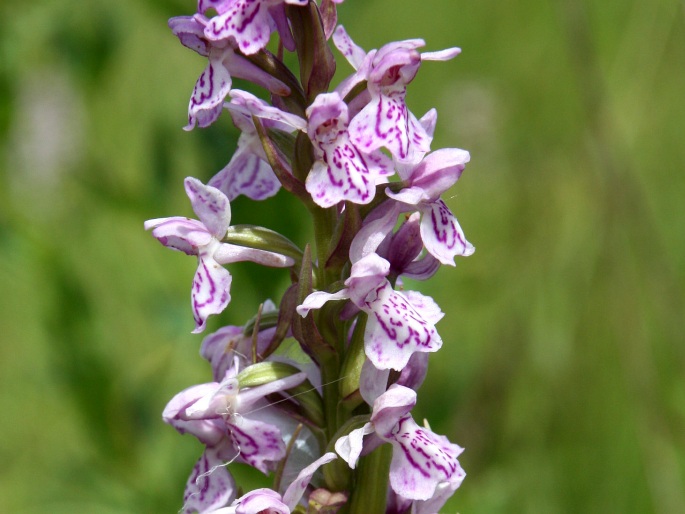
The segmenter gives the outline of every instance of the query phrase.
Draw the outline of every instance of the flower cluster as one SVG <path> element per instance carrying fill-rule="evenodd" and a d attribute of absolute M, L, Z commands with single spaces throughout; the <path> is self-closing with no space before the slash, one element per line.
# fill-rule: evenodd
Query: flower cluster
<path fill-rule="evenodd" d="M 223 169 L 205 182 L 189 176 L 183 184 L 197 219 L 174 217 L 149 220 L 144 225 L 162 245 L 198 258 L 191 290 L 191 306 L 196 334 L 205 330 L 209 316 L 223 312 L 231 300 L 231 275 L 225 265 L 241 261 L 288 269 L 292 282 L 277 305 L 267 299 L 245 326 L 226 326 L 204 337 L 199 354 L 211 364 L 213 381 L 187 388 L 169 401 L 162 418 L 179 432 L 193 435 L 206 447 L 187 480 L 183 513 L 287 514 L 293 512 L 426 514 L 437 513 L 466 476 L 457 460 L 462 448 L 414 421 L 411 412 L 428 367 L 428 356 L 444 344 L 435 326 L 444 314 L 433 298 L 402 288 L 402 278 L 429 279 L 442 264 L 454 265 L 455 256 L 468 256 L 474 251 L 442 196 L 459 178 L 470 157 L 465 149 L 431 149 L 438 113 L 433 109 L 418 119 L 406 105 L 407 89 L 424 61 L 447 61 L 460 53 L 458 48 L 422 53 L 423 39 L 394 42 L 368 52 L 357 46 L 337 20 L 337 0 L 233 0 L 198 0 L 196 14 L 169 19 L 169 26 L 182 44 L 209 59 L 190 97 L 187 129 L 210 126 L 225 110 L 241 133 L 234 155 Z M 257 202 L 277 194 L 281 188 L 309 209 L 316 242 L 301 249 L 283 235 L 258 225 L 231 225 L 231 201 L 241 194 Z M 274 477 L 274 488 L 242 492 L 228 469 L 238 461 Z M 349 76 L 331 88 L 336 65 L 332 45 L 352 66 Z M 266 100 L 234 87 L 233 77 L 262 87 Z M 284 52 L 297 54 L 299 78 L 285 65 Z"/>

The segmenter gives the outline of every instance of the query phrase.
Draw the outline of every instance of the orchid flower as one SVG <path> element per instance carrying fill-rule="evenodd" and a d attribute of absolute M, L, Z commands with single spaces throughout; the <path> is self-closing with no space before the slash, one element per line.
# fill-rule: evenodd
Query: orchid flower
<path fill-rule="evenodd" d="M 454 266 L 454 256 L 468 256 L 474 253 L 475 249 L 466 239 L 457 220 L 440 196 L 457 181 L 470 157 L 468 152 L 458 149 L 446 148 L 430 153 L 404 177 L 407 187 L 396 193 L 386 190 L 386 194 L 391 198 L 408 206 L 413 206 L 422 213 L 421 236 L 426 249 L 443 264 Z"/>
<path fill-rule="evenodd" d="M 287 267 L 293 264 L 293 259 L 272 252 L 244 247 L 220 242 L 226 234 L 231 220 L 230 202 L 222 192 L 210 186 L 206 186 L 196 179 L 188 176 L 184 181 L 186 192 L 200 221 L 182 217 L 173 217 L 148 220 L 144 225 L 146 230 L 152 230 L 152 235 L 166 247 L 198 257 L 198 265 L 191 291 L 191 304 L 196 325 L 193 332 L 198 333 L 204 330 L 208 316 L 222 312 L 230 302 L 230 287 L 232 279 L 230 273 L 220 265 L 244 261 L 249 261 L 272 267 Z"/>
<path fill-rule="evenodd" d="M 307 130 L 315 149 L 316 160 L 306 180 L 306 189 L 312 196 L 315 203 L 322 207 L 327 208 L 346 200 L 361 204 L 367 204 L 373 200 L 377 185 L 388 182 L 385 177 L 394 173 L 392 161 L 380 151 L 363 154 L 351 141 L 347 130 L 349 122 L 348 108 L 338 93 L 319 94 L 306 111 L 309 122 Z"/>
<path fill-rule="evenodd" d="M 397 161 L 405 163 L 418 162 L 424 154 L 429 151 L 432 137 L 426 129 L 408 109 L 405 101 L 407 85 L 412 81 L 419 69 L 421 62 L 425 60 L 450 60 L 461 52 L 459 48 L 452 48 L 437 52 L 418 53 L 417 49 L 426 45 L 422 39 L 415 39 L 390 43 L 367 54 L 353 42 L 342 26 L 338 26 L 333 35 L 335 45 L 357 72 L 338 89 L 347 93 L 356 83 L 366 80 L 371 101 L 350 121 L 349 131 L 351 140 L 360 150 L 369 153 L 382 147 L 387 148 Z"/>
<path fill-rule="evenodd" d="M 306 297 L 303 303 L 296 310 L 303 318 L 312 309 L 317 309 L 330 300 L 350 299 L 360 309 L 368 314 L 364 335 L 364 347 L 366 355 L 376 368 L 383 370 L 388 369 L 403 370 L 414 352 L 436 352 L 442 345 L 442 341 L 433 325 L 442 318 L 443 314 L 432 299 L 415 291 L 411 297 L 402 292 L 394 290 L 386 277 L 389 271 L 389 262 L 374 253 L 367 256 L 352 265 L 350 277 L 344 282 L 347 287 L 336 293 L 315 292 Z"/>
<path fill-rule="evenodd" d="M 209 58 L 209 63 L 196 82 L 190 100 L 188 110 L 188 123 L 183 129 L 192 130 L 196 124 L 202 128 L 214 123 L 221 113 L 224 100 L 232 87 L 232 76 L 249 80 L 265 88 L 274 94 L 283 96 L 290 94 L 290 89 L 283 83 L 252 63 L 239 53 L 227 40 L 209 40 L 205 35 L 205 28 L 209 20 L 200 13 L 192 17 L 186 16 L 173 17 L 169 21 L 169 26 L 183 45 L 195 51 L 201 55 Z"/>
<path fill-rule="evenodd" d="M 409 413 L 416 403 L 416 392 L 404 386 L 394 384 L 375 400 L 370 421 L 363 426 L 338 439 L 335 444 L 336 452 L 354 469 L 365 445 L 364 436 L 371 435 L 383 442 L 392 443 L 393 453 L 390 468 L 390 485 L 394 492 L 408 500 L 435 501 L 446 500 L 445 491 L 453 492 L 463 481 L 465 474 L 457 459 L 463 449 L 445 438 L 417 425 Z"/>
<path fill-rule="evenodd" d="M 271 168 L 252 118 L 254 116 L 260 118 L 264 127 L 290 133 L 294 130 L 305 130 L 307 122 L 297 116 L 280 110 L 267 104 L 266 102 L 247 92 L 233 89 L 229 94 L 232 100 L 223 105 L 230 113 L 235 124 L 241 131 L 236 150 L 229 163 L 210 180 L 208 184 L 222 191 L 230 201 L 242 194 L 254 200 L 262 200 L 274 195 L 279 191 L 281 184 Z"/>
<path fill-rule="evenodd" d="M 254 54 L 263 49 L 269 41 L 271 32 L 278 30 L 285 48 L 292 51 L 295 47 L 285 14 L 284 5 L 306 6 L 309 0 L 198 0 L 198 12 L 203 14 L 210 8 L 215 10 L 219 14 L 211 18 L 204 31 L 207 39 L 215 41 L 229 40 L 246 55 Z"/>
<path fill-rule="evenodd" d="M 234 498 L 234 488 L 227 488 L 232 479 L 223 465 L 236 459 L 249 464 L 265 473 L 273 469 L 275 463 L 286 455 L 281 429 L 260 411 L 261 416 L 256 416 L 256 410 L 265 406 L 264 397 L 269 394 L 291 388 L 302 382 L 307 377 L 303 372 L 253 388 L 240 389 L 237 378 L 237 364 L 228 370 L 223 380 L 191 387 L 174 396 L 163 411 L 163 419 L 181 433 L 190 433 L 206 445 L 206 449 L 194 469 L 188 482 L 184 496 L 188 513 L 197 511 L 204 513 L 224 505 Z M 207 491 L 222 491 L 222 494 L 208 494 Z M 232 498 L 227 498 L 226 489 Z"/>

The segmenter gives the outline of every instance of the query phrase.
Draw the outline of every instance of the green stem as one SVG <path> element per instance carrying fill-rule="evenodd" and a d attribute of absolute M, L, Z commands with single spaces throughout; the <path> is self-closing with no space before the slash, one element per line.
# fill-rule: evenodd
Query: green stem
<path fill-rule="evenodd" d="M 356 473 L 354 486 L 351 491 L 351 496 L 348 503 L 350 507 L 346 514 L 385 514 L 389 472 L 392 453 L 392 444 L 383 444 L 371 453 L 361 459 Z"/>

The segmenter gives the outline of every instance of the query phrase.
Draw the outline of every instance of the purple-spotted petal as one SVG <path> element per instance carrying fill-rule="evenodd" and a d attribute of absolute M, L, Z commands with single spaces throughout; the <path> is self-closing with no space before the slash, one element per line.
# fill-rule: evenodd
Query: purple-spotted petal
<path fill-rule="evenodd" d="M 332 38 L 336 47 L 348 61 L 355 70 L 359 69 L 363 61 L 366 56 L 366 52 L 362 48 L 355 44 L 347 33 L 342 25 L 339 25 L 334 32 Z"/>
<path fill-rule="evenodd" d="M 398 161 L 407 162 L 414 162 L 419 160 L 430 148 L 431 137 L 406 106 L 403 95 L 390 96 L 378 95 L 357 114 L 352 120 L 349 127 L 349 132 L 351 140 L 362 152 L 369 153 L 382 147 L 386 147 Z"/>
<path fill-rule="evenodd" d="M 229 272 L 213 259 L 210 252 L 205 250 L 200 252 L 197 271 L 194 277 L 191 292 L 191 305 L 196 326 L 192 333 L 198 333 L 203 331 L 206 325 L 206 320 L 210 315 L 222 312 L 230 301 L 230 287 L 232 278 Z"/>
<path fill-rule="evenodd" d="M 280 430 L 274 425 L 239 415 L 229 421 L 228 427 L 234 446 L 240 455 L 241 459 L 262 472 L 267 473 L 275 468 L 275 463 L 285 457 L 285 447 Z"/>
<path fill-rule="evenodd" d="M 312 104 L 307 108 L 306 113 L 309 122 L 307 128 L 308 134 L 313 143 L 318 146 L 332 144 L 346 131 L 348 125 L 349 119 L 348 107 L 337 92 L 318 95 Z"/>
<path fill-rule="evenodd" d="M 197 179 L 191 177 L 187 177 L 184 182 L 186 192 L 191 202 L 193 209 L 201 221 L 214 236 L 220 240 L 225 236 L 231 220 L 231 211 L 229 201 L 225 194 L 214 187 L 205 185 Z"/>
<path fill-rule="evenodd" d="M 235 41 L 240 51 L 246 55 L 253 55 L 266 46 L 269 40 L 271 32 L 275 29 L 275 25 L 268 12 L 268 7 L 266 2 L 262 0 L 234 0 L 223 13 L 210 19 L 205 30 L 205 36 L 211 41 L 230 40 Z"/>
<path fill-rule="evenodd" d="M 212 236 L 203 224 L 198 221 L 182 217 L 170 217 L 149 220 L 145 222 L 144 226 L 146 230 L 152 230 L 151 233 L 161 244 L 174 250 L 181 251 L 189 255 L 197 255 L 198 251 L 197 248 L 208 244 L 212 240 Z"/>
<path fill-rule="evenodd" d="M 279 190 L 281 185 L 268 163 L 258 155 L 246 151 L 242 151 L 239 147 L 229 163 L 210 180 L 208 184 L 222 191 L 230 202 L 242 194 L 254 200 L 262 200 L 274 196 Z"/>
<path fill-rule="evenodd" d="M 316 204 L 324 208 L 332 207 L 342 201 L 349 201 L 359 204 L 368 204 L 373 200 L 375 193 L 375 179 L 363 157 L 350 142 L 336 146 L 327 154 L 329 165 L 319 160 L 314 164 L 306 180 L 306 188 Z"/>
<path fill-rule="evenodd" d="M 426 321 L 401 292 L 393 290 L 390 284 L 386 283 L 384 287 L 376 291 L 376 296 L 368 299 L 364 310 L 369 313 L 364 340 L 366 354 L 376 368 L 401 370 L 406 366 L 409 359 L 414 352 L 435 352 L 442 346 L 442 341 L 433 324 Z"/>
<path fill-rule="evenodd" d="M 460 483 L 464 474 L 456 457 L 464 450 L 457 445 L 451 443 L 443 436 L 438 435 L 427 429 L 418 426 L 409 414 L 400 419 L 392 434 L 387 434 L 387 439 L 398 447 L 393 452 L 390 470 L 390 485 L 395 492 L 403 497 L 414 500 L 430 500 L 435 494 L 439 484 L 450 484 L 456 481 Z"/>
<path fill-rule="evenodd" d="M 202 128 L 209 126 L 218 118 L 221 112 L 223 102 L 231 88 L 232 80 L 229 72 L 222 62 L 223 56 L 223 50 L 211 50 L 208 65 L 197 80 L 190 99 L 188 111 L 188 124 L 184 130 L 192 130 L 196 124 Z"/>
<path fill-rule="evenodd" d="M 454 257 L 458 255 L 463 256 L 468 256 L 474 253 L 475 249 L 466 239 L 462 230 L 456 218 L 441 199 L 426 206 L 421 223 L 421 235 L 426 249 L 442 263 L 454 266 Z"/>
<path fill-rule="evenodd" d="M 182 514 L 209 514 L 229 503 L 235 498 L 236 486 L 235 481 L 224 465 L 223 461 L 219 458 L 214 450 L 207 448 L 195 465 L 186 485 Z"/>
<path fill-rule="evenodd" d="M 314 145 L 317 159 L 307 178 L 306 189 L 318 205 L 327 208 L 346 200 L 365 205 L 373 200 L 377 184 L 388 181 L 385 177 L 393 172 L 391 159 L 379 152 L 368 155 L 363 154 L 351 143 L 347 132 L 348 116 L 348 107 L 336 92 L 318 95 L 314 102 L 306 111 L 309 120 L 308 133 Z"/>
<path fill-rule="evenodd" d="M 283 496 L 283 500 L 290 510 L 294 510 L 316 471 L 323 465 L 337 458 L 336 454 L 332 452 L 328 452 L 302 470 L 297 477 L 286 490 Z"/>

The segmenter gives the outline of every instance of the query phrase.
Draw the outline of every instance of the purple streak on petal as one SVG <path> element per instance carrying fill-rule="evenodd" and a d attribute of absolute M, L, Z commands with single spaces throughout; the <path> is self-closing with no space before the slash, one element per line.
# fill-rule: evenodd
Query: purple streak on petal
<path fill-rule="evenodd" d="M 431 138 L 415 117 L 408 110 L 404 101 L 404 92 L 392 96 L 378 95 L 358 114 L 352 119 L 349 129 L 350 137 L 354 144 L 364 152 L 369 153 L 382 147 L 387 148 L 395 158 L 401 161 L 414 161 L 430 149 Z"/>
<path fill-rule="evenodd" d="M 207 229 L 219 240 L 225 236 L 231 220 L 231 211 L 229 201 L 224 193 L 213 187 L 204 185 L 198 180 L 192 177 L 187 177 L 184 182 L 186 192 L 191 202 L 193 209 Z"/>
<path fill-rule="evenodd" d="M 464 234 L 456 218 L 443 201 L 439 200 L 426 206 L 421 223 L 421 235 L 427 250 L 438 259 L 441 263 L 454 266 L 454 260 L 455 255 L 468 256 L 474 253 L 475 249 L 465 238 Z"/>
<path fill-rule="evenodd" d="M 431 297 L 416 291 L 404 291 L 403 294 L 409 302 L 425 321 L 431 324 L 436 324 L 445 316 L 438 304 Z"/>
<path fill-rule="evenodd" d="M 392 173 L 392 164 L 386 156 L 379 152 L 365 156 L 351 143 L 347 132 L 348 116 L 347 106 L 337 92 L 318 95 L 314 102 L 306 111 L 309 121 L 308 134 L 314 145 L 317 159 L 307 178 L 306 188 L 318 205 L 327 208 L 346 200 L 365 205 L 373 200 L 376 185 L 386 181 L 385 176 Z"/>
<path fill-rule="evenodd" d="M 207 449 L 200 458 L 193 469 L 188 479 L 184 495 L 184 504 L 182 512 L 186 514 L 212 512 L 231 502 L 235 498 L 236 486 L 235 482 L 222 461 L 212 449 Z"/>
<path fill-rule="evenodd" d="M 433 352 L 438 350 L 442 344 L 440 337 L 432 324 L 423 319 L 420 314 L 409 302 L 401 292 L 394 291 L 388 282 L 377 287 L 375 299 L 370 295 L 365 309 L 369 314 L 365 335 L 365 352 L 376 368 L 401 370 L 406 366 L 409 359 L 414 352 Z"/>
<path fill-rule="evenodd" d="M 401 451 L 394 451 L 390 471 L 390 484 L 394 491 L 406 498 L 417 500 L 428 500 L 435 494 L 438 484 L 449 482 L 455 474 L 459 474 L 462 470 L 456 457 L 464 450 L 457 445 L 450 443 L 447 439 L 417 425 L 409 414 L 401 418 L 392 436 L 394 444 L 399 445 Z"/>
<path fill-rule="evenodd" d="M 235 0 L 231 7 L 221 14 L 211 19 L 205 29 L 205 35 L 207 39 L 215 41 L 226 40 L 234 40 L 242 52 L 247 55 L 255 54 L 268 44 L 271 31 L 275 28 L 275 24 L 269 15 L 263 0 Z"/>
<path fill-rule="evenodd" d="M 240 452 L 240 457 L 247 463 L 266 474 L 275 468 L 275 463 L 285 457 L 285 446 L 279 429 L 273 425 L 245 417 L 239 416 L 235 421 L 228 423 L 229 432 L 236 449 Z"/>
<path fill-rule="evenodd" d="M 229 272 L 220 266 L 211 256 L 201 253 L 198 259 L 198 266 L 191 291 L 191 304 L 196 326 L 192 333 L 198 333 L 204 330 L 208 316 L 212 314 L 217 314 L 223 311 L 230 301 L 230 287 L 232 278 Z"/>
<path fill-rule="evenodd" d="M 238 149 L 228 164 L 209 181 L 208 185 L 216 188 L 223 192 L 231 202 L 241 194 L 255 200 L 262 200 L 274 196 L 280 188 L 280 184 L 269 164 L 258 155 Z"/>
<path fill-rule="evenodd" d="M 355 70 L 359 69 L 363 61 L 366 56 L 366 52 L 362 48 L 355 44 L 347 33 L 342 25 L 338 25 L 333 34 L 333 41 L 336 47 L 348 61 Z"/>
<path fill-rule="evenodd" d="M 221 113 L 223 101 L 230 90 L 232 82 L 230 74 L 222 62 L 223 55 L 222 51 L 212 51 L 210 53 L 209 64 L 197 80 L 190 99 L 188 111 L 188 125 L 183 129 L 192 130 L 196 123 L 202 128 L 208 126 L 216 120 Z"/>

